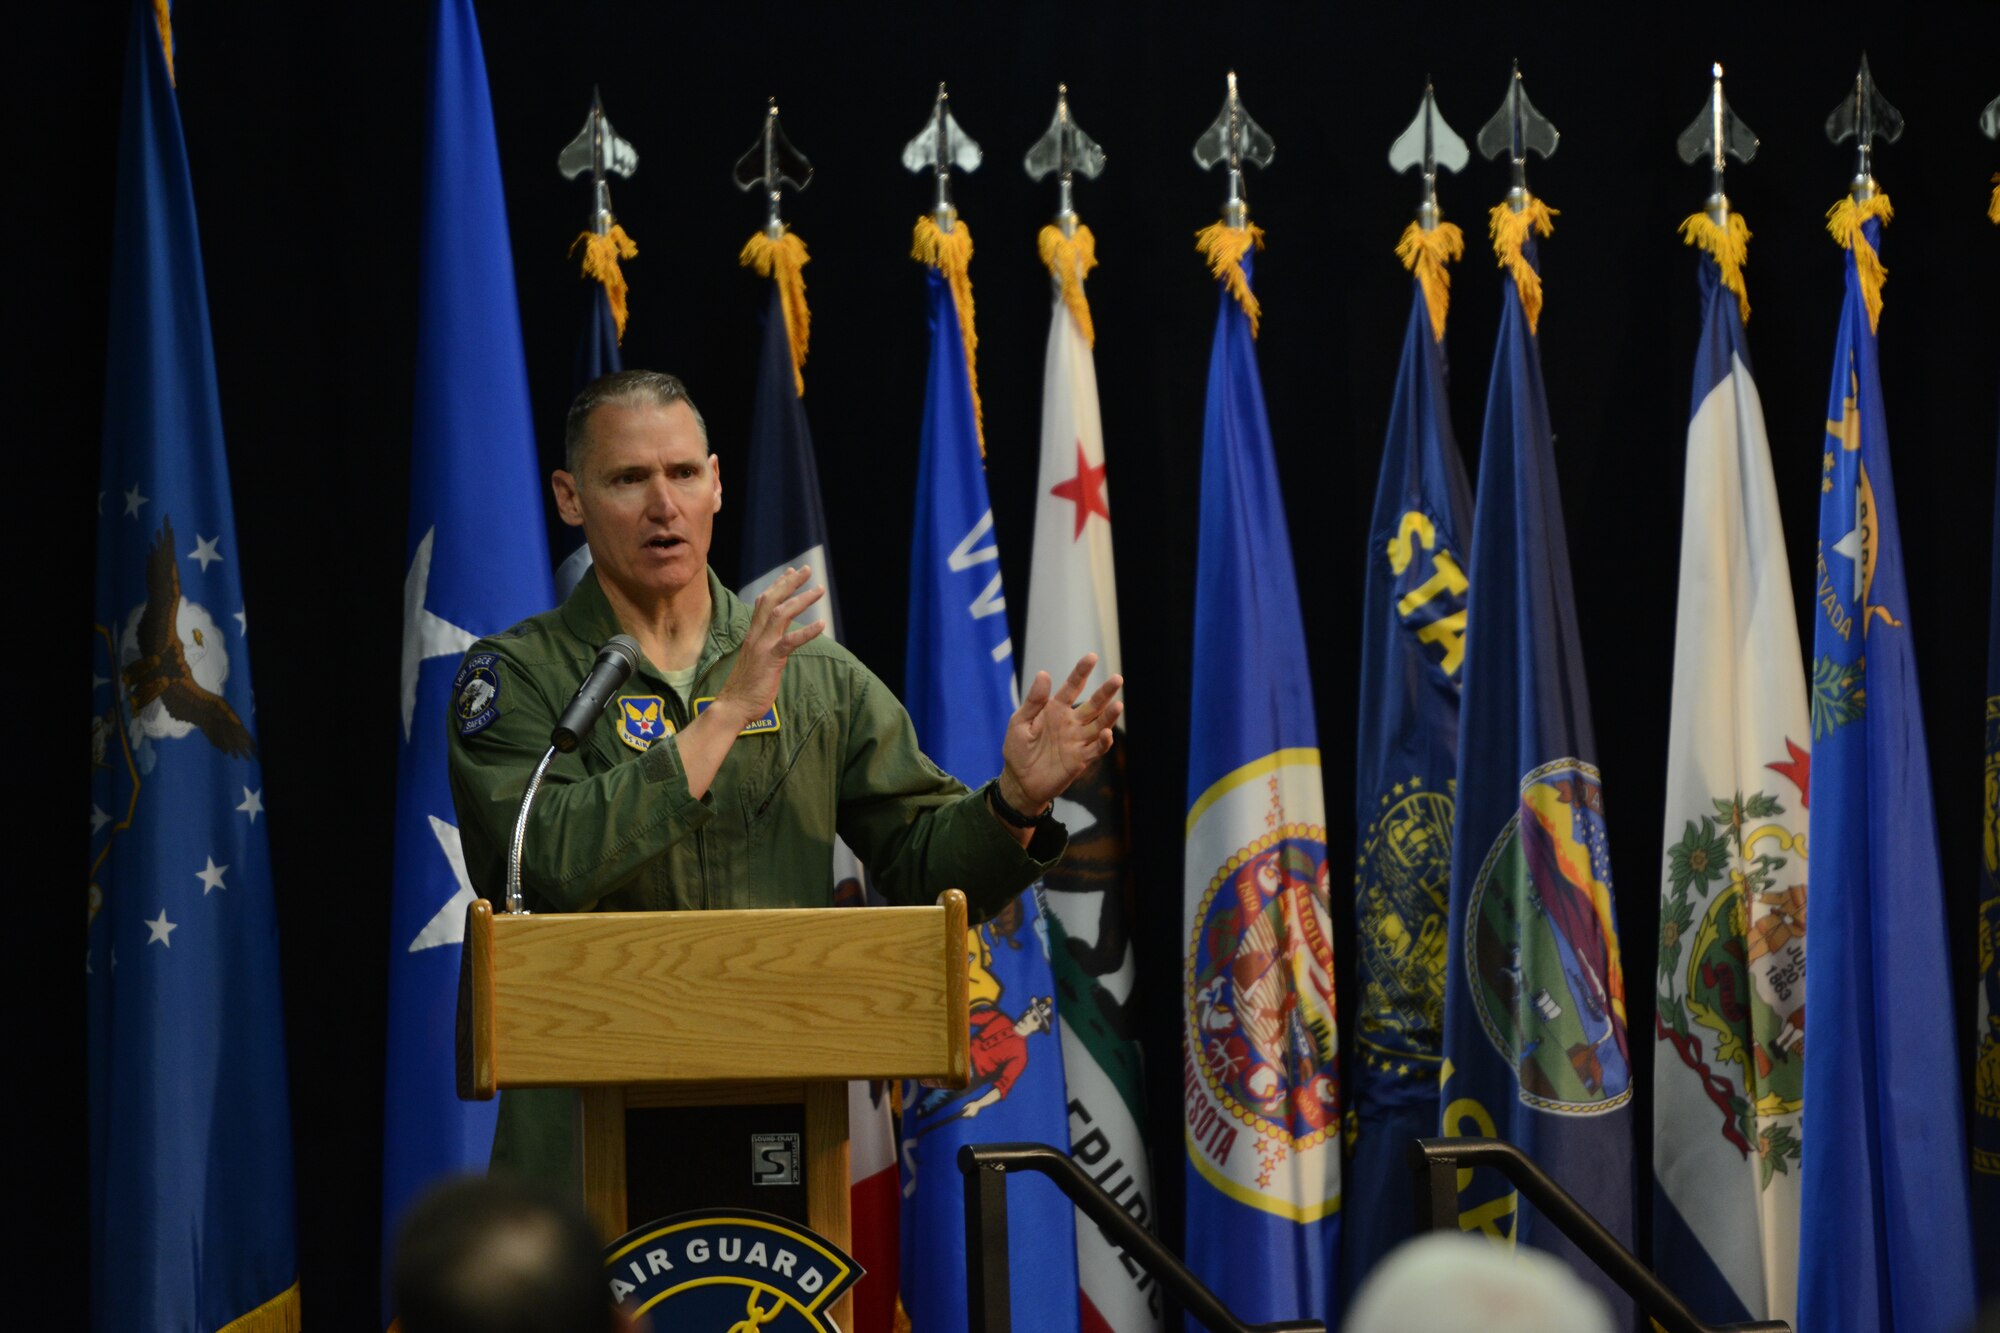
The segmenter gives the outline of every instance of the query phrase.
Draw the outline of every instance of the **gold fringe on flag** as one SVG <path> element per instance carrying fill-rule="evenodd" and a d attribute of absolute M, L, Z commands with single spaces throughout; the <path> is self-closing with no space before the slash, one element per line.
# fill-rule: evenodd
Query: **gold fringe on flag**
<path fill-rule="evenodd" d="M 569 249 L 572 256 L 579 245 L 586 247 L 581 269 L 584 276 L 597 280 L 605 287 L 620 343 L 628 320 L 627 285 L 618 261 L 637 257 L 638 248 L 621 226 L 613 222 L 607 234 L 601 236 L 592 231 L 581 232 Z"/>
<path fill-rule="evenodd" d="M 152 0 L 164 59 L 171 85 L 178 86 L 174 70 L 173 39 L 171 21 L 171 7 L 170 0 Z"/>
<path fill-rule="evenodd" d="M 1464 241 L 1461 229 L 1453 223 L 1441 222 L 1429 232 L 1413 222 L 1407 225 L 1397 244 L 1395 253 L 1405 268 L 1414 274 L 1423 292 L 1435 341 L 1442 341 L 1448 309 L 1450 279 L 1445 263 L 1463 258 Z"/>
<path fill-rule="evenodd" d="M 1853 253 L 1872 332 L 1876 332 L 1882 305 L 1882 288 L 1886 279 L 1886 269 L 1862 228 L 1865 221 L 1875 217 L 1884 225 L 1893 220 L 1893 208 L 1887 194 L 1878 193 L 1858 203 L 1850 196 L 1844 197 L 1827 211 L 1828 231 L 1836 242 Z"/>
<path fill-rule="evenodd" d="M 1264 230 L 1252 223 L 1236 229 L 1218 220 L 1196 232 L 1198 250 L 1207 259 L 1213 276 L 1222 281 L 1242 308 L 1248 320 L 1253 339 L 1258 335 L 1262 307 L 1249 285 L 1241 261 L 1253 247 L 1261 251 L 1264 247 Z"/>
<path fill-rule="evenodd" d="M 300 1333 L 303 1327 L 299 1284 L 295 1281 L 286 1291 L 218 1329 L 216 1333 Z"/>
<path fill-rule="evenodd" d="M 1553 234 L 1552 218 L 1560 213 L 1536 197 L 1528 194 L 1524 207 L 1517 212 L 1506 201 L 1490 209 L 1489 228 L 1499 266 L 1508 269 L 1513 278 L 1532 334 L 1536 334 L 1543 303 L 1542 283 L 1539 274 L 1523 253 L 1530 228 L 1545 238 Z"/>
<path fill-rule="evenodd" d="M 1716 260 L 1724 286 L 1737 297 L 1741 319 L 1746 322 L 1751 314 L 1742 268 L 1747 261 L 1747 243 L 1752 235 L 1743 216 L 1734 212 L 1726 213 L 1726 230 L 1705 212 L 1698 212 L 1685 219 L 1679 230 L 1686 244 L 1700 248 Z"/>
<path fill-rule="evenodd" d="M 1989 220 L 1996 224 L 2000 224 L 2000 173 L 1996 173 L 1993 178 L 1995 188 L 1990 199 L 1987 214 Z"/>
<path fill-rule="evenodd" d="M 983 413 L 978 386 L 975 356 L 977 344 L 969 269 L 973 246 L 968 227 L 962 220 L 956 222 L 950 231 L 941 230 L 932 216 L 924 215 L 917 220 L 913 235 L 912 258 L 939 270 L 949 283 L 953 293 L 962 337 L 968 378 L 982 453 L 984 458 Z"/>
<path fill-rule="evenodd" d="M 777 284 L 793 362 L 797 394 L 804 396 L 802 368 L 806 360 L 810 326 L 810 314 L 806 301 L 802 268 L 810 260 L 803 241 L 786 226 L 782 235 L 775 240 L 762 231 L 753 234 L 740 251 L 739 263 L 752 268 L 761 276 L 773 278 Z"/>
<path fill-rule="evenodd" d="M 1094 347 L 1094 326 L 1082 282 L 1091 269 L 1097 266 L 1094 237 L 1087 226 L 1078 224 L 1074 236 L 1065 236 L 1059 227 L 1052 224 L 1043 227 L 1037 237 L 1041 260 L 1060 285 L 1062 298 L 1076 322 L 1086 345 Z"/>

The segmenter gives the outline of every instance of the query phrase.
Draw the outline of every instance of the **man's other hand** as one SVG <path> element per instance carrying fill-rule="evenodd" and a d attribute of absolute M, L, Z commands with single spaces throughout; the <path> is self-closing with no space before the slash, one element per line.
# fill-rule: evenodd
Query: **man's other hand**
<path fill-rule="evenodd" d="M 1080 660 L 1059 689 L 1052 691 L 1049 672 L 1038 672 L 1020 706 L 1009 721 L 1003 744 L 1003 770 L 998 780 L 1000 797 L 1011 807 L 1027 815 L 1041 815 L 1092 762 L 1112 747 L 1114 725 L 1124 708 L 1117 696 L 1122 686 L 1122 676 L 1112 675 L 1081 706 L 1077 702 L 1099 658 L 1092 652 Z"/>

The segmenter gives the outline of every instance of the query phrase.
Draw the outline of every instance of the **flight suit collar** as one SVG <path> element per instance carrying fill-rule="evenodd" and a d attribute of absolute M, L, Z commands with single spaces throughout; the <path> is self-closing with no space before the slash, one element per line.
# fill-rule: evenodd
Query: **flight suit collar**
<path fill-rule="evenodd" d="M 561 615 L 566 629 L 593 650 L 622 630 L 593 569 L 587 570 L 563 605 Z M 711 615 L 705 646 L 698 662 L 698 674 L 740 647 L 750 623 L 750 609 L 720 581 L 711 566 L 706 569 L 711 599 Z"/>

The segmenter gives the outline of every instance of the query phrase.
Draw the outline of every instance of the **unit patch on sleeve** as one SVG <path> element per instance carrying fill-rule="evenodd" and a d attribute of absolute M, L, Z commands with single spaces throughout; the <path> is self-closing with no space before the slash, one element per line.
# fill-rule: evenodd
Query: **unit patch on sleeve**
<path fill-rule="evenodd" d="M 675 733 L 675 725 L 668 715 L 664 698 L 657 695 L 622 695 L 617 698 L 618 739 L 627 746 L 642 753 L 648 750 L 654 742 Z"/>
<path fill-rule="evenodd" d="M 453 709 L 460 737 L 470 737 L 487 728 L 498 718 L 501 687 L 498 656 L 492 653 L 478 653 L 468 657 L 462 665 L 452 688 Z"/>

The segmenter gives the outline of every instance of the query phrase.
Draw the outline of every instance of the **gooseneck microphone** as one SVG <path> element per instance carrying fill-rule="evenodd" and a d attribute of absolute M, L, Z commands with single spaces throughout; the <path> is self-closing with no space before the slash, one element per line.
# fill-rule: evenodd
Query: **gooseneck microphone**
<path fill-rule="evenodd" d="M 530 777 L 517 818 L 508 859 L 507 911 L 511 914 L 525 914 L 521 875 L 521 857 L 531 807 L 548 767 L 558 753 L 572 753 L 604 711 L 612 695 L 630 678 L 640 658 L 639 646 L 630 636 L 618 635 L 607 641 L 599 652 L 594 665 L 559 718 L 551 734 L 551 743 Z"/>
<path fill-rule="evenodd" d="M 559 718 L 551 734 L 551 743 L 556 750 L 566 754 L 574 751 L 603 713 L 611 697 L 630 678 L 640 659 L 640 648 L 631 637 L 622 634 L 613 637 L 600 649 L 593 667 Z"/>

